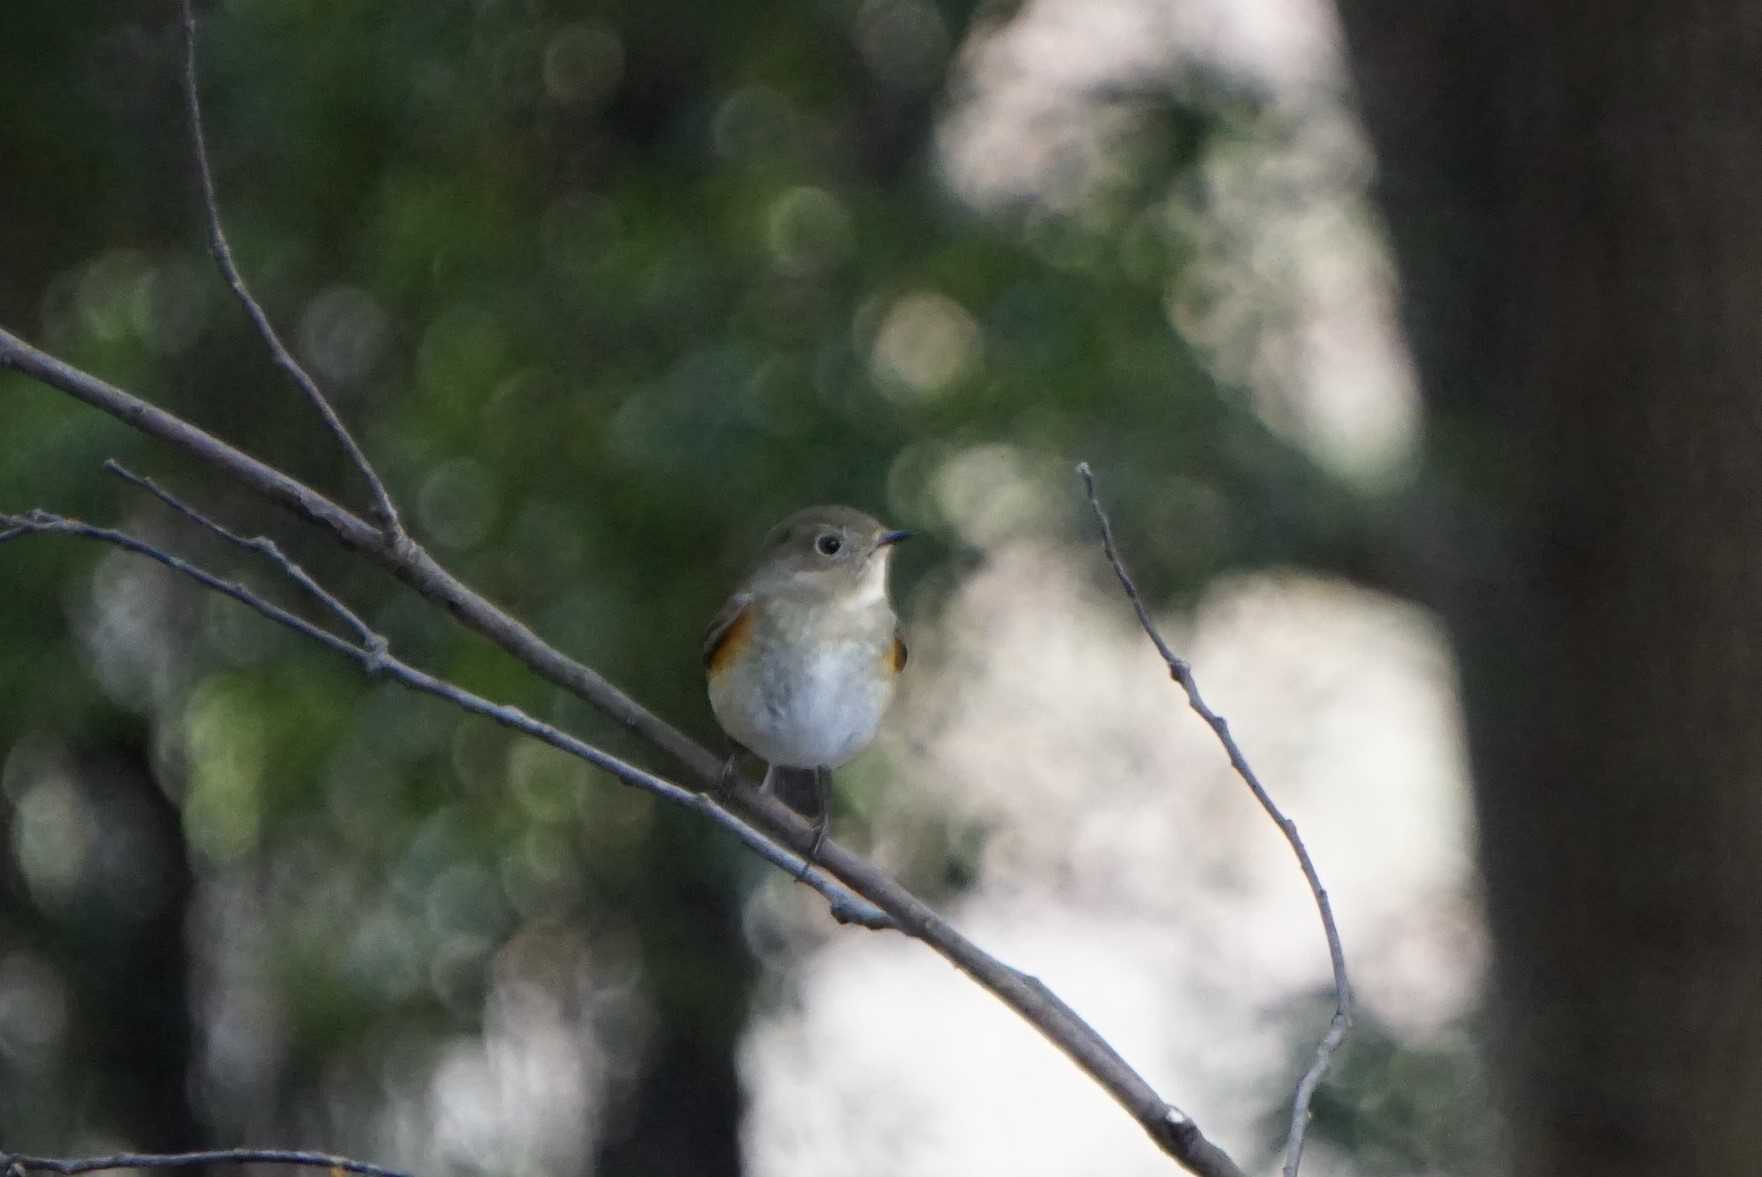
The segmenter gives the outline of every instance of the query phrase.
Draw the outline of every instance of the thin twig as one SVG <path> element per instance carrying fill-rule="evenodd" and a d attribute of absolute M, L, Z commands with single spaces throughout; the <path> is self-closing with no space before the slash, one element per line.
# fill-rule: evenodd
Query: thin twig
<path fill-rule="evenodd" d="M 769 862 L 822 894 L 836 920 L 878 930 L 892 927 L 894 922 L 874 905 L 852 895 L 799 856 L 773 842 L 708 797 L 650 773 L 511 706 L 496 703 L 408 664 L 388 652 L 385 638 L 368 630 L 362 644 L 354 644 L 271 602 L 236 581 L 230 581 L 132 535 L 39 510 L 20 516 L 0 515 L 0 525 L 21 533 L 73 536 L 105 543 L 146 557 L 355 662 L 369 675 L 384 675 L 409 689 L 443 699 L 462 709 L 539 740 L 599 768 L 627 784 L 674 804 L 703 813 Z M 273 555 L 158 492 L 179 510 L 223 537 L 269 556 L 292 579 L 318 593 L 350 618 L 354 616 L 278 550 Z"/>
<path fill-rule="evenodd" d="M 72 1175 L 120 1169 L 180 1168 L 224 1164 L 275 1164 L 317 1168 L 361 1174 L 371 1177 L 408 1177 L 401 1171 L 345 1157 L 302 1151 L 266 1149 L 232 1149 L 176 1154 L 146 1154 L 122 1153 L 90 1158 L 67 1159 L 0 1153 L 0 1173 L 13 1177 L 36 1172 Z"/>
<path fill-rule="evenodd" d="M 264 310 L 250 292 L 236 264 L 224 229 L 204 134 L 197 75 L 196 23 L 191 0 L 180 0 L 185 46 L 184 90 L 189 127 L 205 211 L 210 250 L 225 281 L 243 307 L 278 367 L 282 368 L 316 410 L 331 434 L 368 484 L 372 500 L 372 514 L 380 526 L 387 545 L 405 542 L 407 537 L 393 501 L 374 468 L 315 381 L 283 343 Z"/>
<path fill-rule="evenodd" d="M 1111 524 L 1098 496 L 1094 474 L 1086 462 L 1076 467 L 1085 485 L 1090 506 L 1099 523 L 1105 555 L 1136 614 L 1140 624 L 1167 665 L 1172 678 L 1183 688 L 1191 708 L 1213 729 L 1233 767 L 1290 844 L 1316 902 L 1329 952 L 1337 1006 L 1327 1031 L 1317 1047 L 1313 1061 L 1295 1091 L 1283 1171 L 1284 1177 L 1296 1177 L 1300 1165 L 1312 1098 L 1351 1024 L 1353 1001 L 1342 945 L 1327 893 L 1294 822 L 1281 811 L 1247 761 L 1231 733 L 1226 720 L 1205 703 L 1188 663 L 1171 649 L 1155 627 L 1141 596 L 1118 553 Z"/>

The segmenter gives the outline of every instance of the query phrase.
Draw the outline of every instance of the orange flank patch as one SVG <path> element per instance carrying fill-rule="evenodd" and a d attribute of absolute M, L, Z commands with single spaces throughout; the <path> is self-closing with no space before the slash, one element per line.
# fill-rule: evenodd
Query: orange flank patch
<path fill-rule="evenodd" d="M 889 667 L 893 674 L 901 673 L 907 664 L 908 652 L 905 642 L 896 635 L 890 649 L 884 656 L 884 664 Z"/>
<path fill-rule="evenodd" d="M 750 603 L 741 608 L 730 618 L 710 635 L 704 650 L 704 662 L 710 675 L 716 675 L 744 648 L 751 637 L 755 626 L 756 612 Z"/>

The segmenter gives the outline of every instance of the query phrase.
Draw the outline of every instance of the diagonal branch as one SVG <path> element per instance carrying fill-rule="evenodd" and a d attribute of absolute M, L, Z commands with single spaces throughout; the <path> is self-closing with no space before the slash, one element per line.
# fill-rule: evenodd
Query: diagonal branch
<path fill-rule="evenodd" d="M 197 77 L 196 24 L 190 0 L 180 0 L 186 53 L 183 86 L 194 155 L 206 216 L 210 250 L 224 280 L 243 307 L 276 364 L 288 375 L 321 417 L 324 424 L 367 483 L 372 499 L 372 513 L 382 529 L 384 543 L 395 544 L 407 538 L 395 505 L 374 468 L 315 381 L 284 344 L 264 310 L 250 292 L 235 261 L 224 230 L 204 134 Z"/>
<path fill-rule="evenodd" d="M 385 638 L 367 629 L 357 616 L 264 538 L 244 539 L 222 528 L 158 488 L 150 488 L 170 506 L 232 542 L 267 556 L 288 577 L 315 594 L 367 636 L 358 646 L 269 601 L 238 582 L 226 580 L 186 560 L 127 533 L 37 510 L 19 516 L 0 515 L 0 542 L 28 535 L 59 535 L 90 539 L 147 557 L 213 591 L 239 602 L 266 618 L 357 663 L 368 676 L 383 675 L 416 692 L 438 697 L 464 710 L 541 741 L 609 773 L 624 784 L 644 790 L 668 802 L 700 813 L 733 834 L 761 857 L 825 896 L 834 919 L 874 929 L 892 928 L 892 920 L 871 904 L 854 898 L 802 858 L 775 844 L 703 793 L 690 790 L 648 772 L 513 707 L 492 702 L 449 681 L 420 670 L 389 653 Z M 135 478 L 116 466 L 125 477 Z"/>
<path fill-rule="evenodd" d="M 1158 632 L 1116 548 L 1111 524 L 1098 498 L 1094 475 L 1086 462 L 1076 468 L 1084 482 L 1090 505 L 1099 523 L 1105 554 L 1144 630 L 1167 665 L 1172 678 L 1183 688 L 1192 709 L 1214 730 L 1232 766 L 1289 843 L 1315 899 L 1329 951 L 1337 1007 L 1312 1062 L 1296 1088 L 1283 1170 L 1284 1177 L 1297 1177 L 1307 1131 L 1312 1097 L 1351 1025 L 1353 1000 L 1342 946 L 1328 896 L 1295 823 L 1280 810 L 1244 756 L 1229 729 L 1227 721 L 1208 706 L 1201 695 L 1189 664 L 1172 650 Z"/>

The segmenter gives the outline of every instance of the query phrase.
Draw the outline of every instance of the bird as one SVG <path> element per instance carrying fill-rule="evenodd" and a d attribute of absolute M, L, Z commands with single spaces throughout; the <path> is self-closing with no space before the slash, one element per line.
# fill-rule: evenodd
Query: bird
<path fill-rule="evenodd" d="M 707 628 L 702 651 L 712 712 L 735 749 L 724 766 L 723 781 L 729 781 L 742 750 L 768 763 L 763 788 L 798 808 L 809 795 L 817 803 L 809 859 L 817 857 L 829 823 L 829 772 L 853 758 L 873 741 L 909 656 L 888 591 L 891 552 L 912 532 L 888 528 L 870 514 L 845 506 L 814 506 L 793 513 L 770 530 L 750 570 Z"/>

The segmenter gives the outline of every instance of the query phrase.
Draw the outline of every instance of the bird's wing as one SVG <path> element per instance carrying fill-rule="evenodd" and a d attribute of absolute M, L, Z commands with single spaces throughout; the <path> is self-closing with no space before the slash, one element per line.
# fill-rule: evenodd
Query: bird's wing
<path fill-rule="evenodd" d="M 751 594 L 740 592 L 731 596 L 708 626 L 705 634 L 702 651 L 704 665 L 712 672 L 744 642 L 752 627 L 754 616 L 751 606 Z"/>

